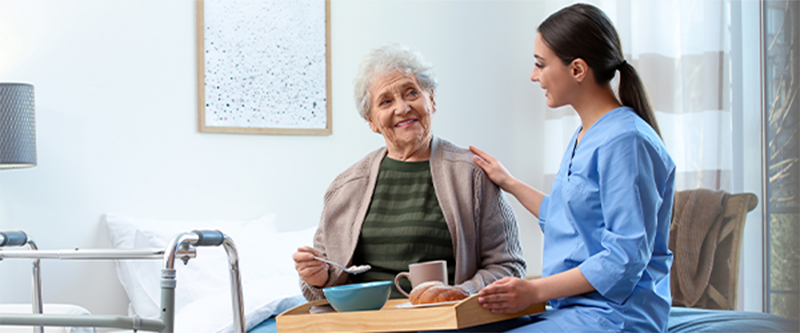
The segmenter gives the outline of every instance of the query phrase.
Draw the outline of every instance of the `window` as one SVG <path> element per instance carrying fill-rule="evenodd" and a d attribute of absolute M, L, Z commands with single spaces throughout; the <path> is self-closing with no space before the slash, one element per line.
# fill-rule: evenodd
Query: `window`
<path fill-rule="evenodd" d="M 800 70 L 797 62 L 800 55 L 798 8 L 800 10 L 800 2 L 793 0 L 768 0 L 763 2 L 763 14 L 764 82 L 764 156 L 765 210 L 764 238 L 765 252 L 764 309 L 768 312 L 785 317 L 797 319 L 800 314 L 800 243 L 800 170 L 798 166 L 800 154 L 798 112 L 800 108 L 799 92 Z"/>

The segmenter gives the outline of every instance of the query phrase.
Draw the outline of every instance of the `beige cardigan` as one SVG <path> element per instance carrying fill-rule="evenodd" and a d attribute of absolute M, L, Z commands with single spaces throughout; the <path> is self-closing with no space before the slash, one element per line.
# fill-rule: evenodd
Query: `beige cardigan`
<path fill-rule="evenodd" d="M 523 257 L 517 222 L 513 211 L 498 186 L 491 182 L 482 169 L 474 164 L 471 152 L 435 136 L 432 141 L 430 164 L 434 188 L 452 237 L 456 266 L 455 283 L 471 293 L 475 293 L 492 282 L 506 276 L 525 277 L 526 263 Z M 365 217 L 370 204 L 381 161 L 386 154 L 386 147 L 374 151 L 339 175 L 329 187 L 325 195 L 321 221 L 314 238 L 314 247 L 322 252 L 328 259 L 350 266 Z M 323 288 L 348 283 L 348 275 L 339 268 L 331 266 L 328 280 Z M 301 288 L 305 299 L 312 300 L 324 298 L 321 288 L 312 286 L 300 279 Z"/>

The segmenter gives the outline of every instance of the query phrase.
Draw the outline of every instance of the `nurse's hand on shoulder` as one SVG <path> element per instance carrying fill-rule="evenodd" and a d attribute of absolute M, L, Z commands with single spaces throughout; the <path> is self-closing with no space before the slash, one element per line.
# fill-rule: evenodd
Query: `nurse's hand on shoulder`
<path fill-rule="evenodd" d="M 523 310 L 532 304 L 535 297 L 534 295 L 536 290 L 530 281 L 514 277 L 505 277 L 480 290 L 478 300 L 482 307 L 490 310 L 494 313 L 516 313 Z"/>
<path fill-rule="evenodd" d="M 470 151 L 474 154 L 473 159 L 476 164 L 484 170 L 490 179 L 504 190 L 508 192 L 508 188 L 510 184 L 514 179 L 508 170 L 495 158 L 483 151 L 473 146 L 469 146 Z"/>
<path fill-rule="evenodd" d="M 323 255 L 320 251 L 310 247 L 309 246 L 299 247 L 296 253 L 293 254 L 293 259 L 295 262 L 295 267 L 300 277 L 306 282 L 311 285 L 319 287 L 324 286 L 328 279 L 328 271 L 329 267 L 327 263 L 314 259 L 313 256 L 323 257 Z"/>

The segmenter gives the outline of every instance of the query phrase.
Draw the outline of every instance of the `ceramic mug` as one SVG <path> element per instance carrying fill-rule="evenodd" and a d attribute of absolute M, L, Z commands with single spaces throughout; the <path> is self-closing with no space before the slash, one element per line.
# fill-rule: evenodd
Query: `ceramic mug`
<path fill-rule="evenodd" d="M 399 284 L 400 278 L 405 277 L 411 281 L 412 289 L 423 282 L 432 281 L 441 281 L 445 284 L 448 284 L 447 264 L 445 260 L 435 260 L 437 261 L 432 261 L 410 264 L 408 272 L 402 272 L 397 274 L 394 281 L 397 290 L 409 298 L 409 293 L 402 289 Z"/>

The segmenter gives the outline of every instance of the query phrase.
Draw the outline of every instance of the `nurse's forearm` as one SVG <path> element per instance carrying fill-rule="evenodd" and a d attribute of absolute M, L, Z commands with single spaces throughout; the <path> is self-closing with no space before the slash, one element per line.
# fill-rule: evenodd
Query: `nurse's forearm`
<path fill-rule="evenodd" d="M 539 211 L 541 203 L 545 195 L 544 193 L 514 178 L 507 186 L 503 188 L 503 189 L 511 194 L 529 211 L 538 218 L 539 216 Z"/>
<path fill-rule="evenodd" d="M 595 289 L 584 276 L 578 268 L 574 268 L 567 271 L 543 278 L 537 279 L 530 281 L 534 286 L 536 302 L 542 302 L 555 299 L 573 296 L 595 291 Z"/>

